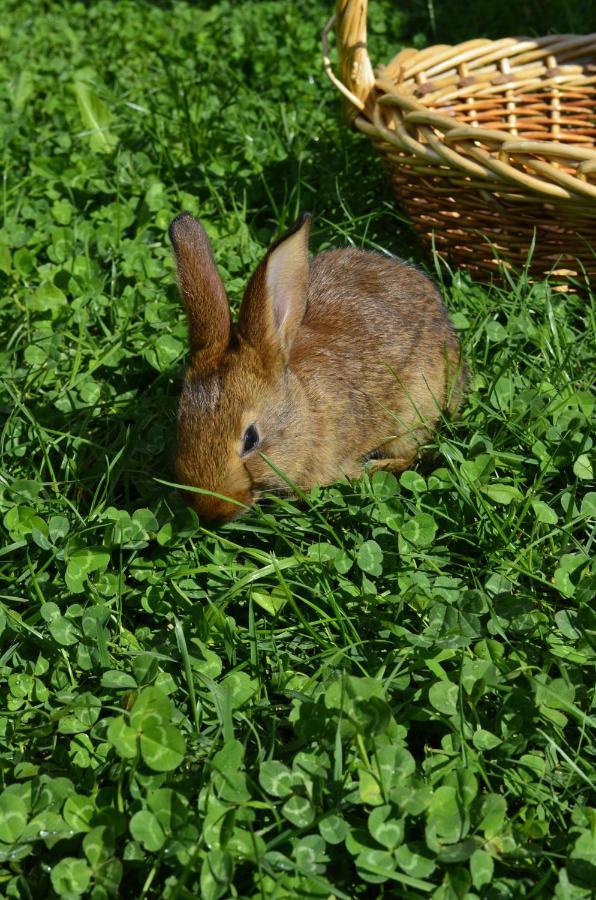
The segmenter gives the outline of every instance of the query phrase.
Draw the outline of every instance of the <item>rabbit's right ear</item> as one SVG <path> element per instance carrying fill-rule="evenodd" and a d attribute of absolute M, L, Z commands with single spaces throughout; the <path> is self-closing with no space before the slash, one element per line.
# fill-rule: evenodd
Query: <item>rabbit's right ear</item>
<path fill-rule="evenodd" d="M 293 226 L 274 243 L 253 275 L 247 287 L 239 312 L 238 331 L 261 355 L 272 368 L 280 363 L 287 364 L 292 344 L 303 319 L 306 309 L 309 271 L 308 244 L 311 216 L 306 212 L 295 222 Z"/>
<path fill-rule="evenodd" d="M 179 289 L 187 313 L 191 353 L 208 350 L 214 354 L 222 354 L 229 344 L 231 333 L 231 322 L 229 305 L 225 289 L 216 267 L 207 235 L 202 225 L 189 213 L 185 212 L 174 219 L 170 225 L 169 232 L 176 264 Z"/>

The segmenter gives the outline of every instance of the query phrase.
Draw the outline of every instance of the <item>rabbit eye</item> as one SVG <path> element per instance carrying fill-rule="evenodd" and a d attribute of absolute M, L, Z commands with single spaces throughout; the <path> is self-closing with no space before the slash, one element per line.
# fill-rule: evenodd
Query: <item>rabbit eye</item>
<path fill-rule="evenodd" d="M 258 444 L 260 439 L 259 434 L 255 425 L 251 424 L 246 430 L 243 437 L 242 454 L 244 456 L 254 449 Z"/>

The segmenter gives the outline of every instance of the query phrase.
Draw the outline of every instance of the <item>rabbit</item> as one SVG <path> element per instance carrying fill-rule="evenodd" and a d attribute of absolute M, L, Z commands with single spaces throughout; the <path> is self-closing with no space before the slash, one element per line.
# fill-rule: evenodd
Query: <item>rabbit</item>
<path fill-rule="evenodd" d="M 361 475 L 368 460 L 372 468 L 401 472 L 412 465 L 444 412 L 455 413 L 463 396 L 465 373 L 458 341 L 434 284 L 418 270 L 387 255 L 351 248 L 331 250 L 309 259 L 308 244 L 311 216 L 305 213 L 270 248 L 249 281 L 240 308 L 237 325 L 232 324 L 228 301 L 204 228 L 190 213 L 182 213 L 171 222 L 170 230 L 180 294 L 187 313 L 191 358 L 184 379 L 178 408 L 176 471 L 179 484 L 202 489 L 186 495 L 202 521 L 229 521 L 258 501 L 263 491 L 288 492 L 287 482 L 275 469 L 302 490 Z"/>

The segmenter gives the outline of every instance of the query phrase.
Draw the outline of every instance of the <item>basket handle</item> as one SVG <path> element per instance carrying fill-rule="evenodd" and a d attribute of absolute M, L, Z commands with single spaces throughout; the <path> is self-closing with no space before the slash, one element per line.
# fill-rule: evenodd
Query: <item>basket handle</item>
<path fill-rule="evenodd" d="M 337 0 L 336 14 L 327 24 L 323 33 L 324 62 L 327 74 L 350 102 L 351 106 L 346 105 L 345 114 L 352 121 L 363 108 L 375 83 L 375 79 L 367 48 L 367 14 L 368 0 Z M 327 34 L 335 24 L 337 38 L 340 80 L 333 72 L 329 58 Z"/>

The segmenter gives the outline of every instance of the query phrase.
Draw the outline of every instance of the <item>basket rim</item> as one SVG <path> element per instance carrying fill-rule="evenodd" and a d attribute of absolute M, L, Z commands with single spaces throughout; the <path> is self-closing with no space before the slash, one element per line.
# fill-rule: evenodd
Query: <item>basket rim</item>
<path fill-rule="evenodd" d="M 474 68 L 479 67 L 488 56 L 487 66 L 504 57 L 524 55 L 543 59 L 558 51 L 576 50 L 578 55 L 593 47 L 596 63 L 596 33 L 581 35 L 557 34 L 534 38 L 475 39 L 454 45 L 437 45 L 420 50 L 404 48 L 360 90 L 360 98 L 336 75 L 330 57 L 329 34 L 337 25 L 338 16 L 334 15 L 327 22 L 322 32 L 323 62 L 327 76 L 349 103 L 347 117 L 351 124 L 372 137 L 388 142 L 410 157 L 423 157 L 434 165 L 441 164 L 490 181 L 495 188 L 506 182 L 549 200 L 572 201 L 596 201 L 596 186 L 588 182 L 587 177 L 596 173 L 596 138 L 584 146 L 570 145 L 554 139 L 529 140 L 525 135 L 518 136 L 505 129 L 489 129 L 477 124 L 468 125 L 460 119 L 435 110 L 408 90 L 400 90 L 400 86 L 420 73 L 434 77 L 455 66 L 475 61 Z M 400 121 L 399 133 L 385 127 L 379 108 L 390 106 L 398 110 Z M 384 76 L 383 71 L 407 54 L 398 83 Z M 575 174 L 563 173 L 553 162 L 564 159 L 575 168 Z M 525 174 L 506 160 L 517 155 L 531 174 Z M 424 145 L 408 133 L 408 126 L 418 128 L 426 138 Z M 359 52 L 366 52 L 366 31 L 358 44 Z M 490 146 L 497 155 L 480 148 L 481 143 Z M 587 82 L 596 86 L 596 72 Z"/>
<path fill-rule="evenodd" d="M 427 76 L 432 77 L 444 70 L 461 64 L 475 61 L 482 62 L 488 51 L 494 55 L 494 60 L 524 53 L 533 56 L 537 50 L 540 55 L 552 54 L 568 50 L 585 50 L 593 45 L 596 54 L 596 32 L 578 35 L 565 33 L 532 37 L 521 35 L 496 39 L 478 38 L 454 44 L 433 45 L 420 50 L 410 47 L 404 48 L 386 64 L 387 68 L 399 56 L 406 51 L 415 54 L 408 66 L 408 77 L 412 77 L 423 71 Z M 431 56 L 432 64 L 425 58 Z"/>

